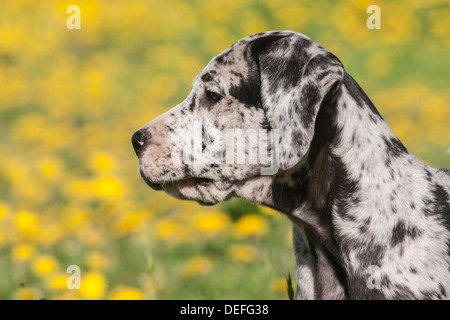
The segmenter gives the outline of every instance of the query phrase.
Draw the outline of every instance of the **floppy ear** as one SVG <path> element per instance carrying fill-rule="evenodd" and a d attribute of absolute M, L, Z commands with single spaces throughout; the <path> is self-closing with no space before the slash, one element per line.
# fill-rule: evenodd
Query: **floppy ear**
<path fill-rule="evenodd" d="M 269 123 L 272 129 L 278 129 L 278 164 L 281 169 L 287 170 L 298 164 L 308 150 L 314 134 L 315 119 L 322 105 L 328 103 L 330 95 L 335 95 L 339 90 L 344 74 L 342 63 L 332 54 L 309 38 L 290 34 L 292 35 L 271 35 L 254 40 L 251 44 L 253 56 L 257 63 L 259 69 L 261 89 L 261 101 Z"/>

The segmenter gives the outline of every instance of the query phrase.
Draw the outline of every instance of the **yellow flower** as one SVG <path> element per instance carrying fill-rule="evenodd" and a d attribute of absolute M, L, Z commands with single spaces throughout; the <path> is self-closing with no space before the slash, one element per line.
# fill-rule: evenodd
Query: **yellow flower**
<path fill-rule="evenodd" d="M 79 239 L 85 246 L 99 248 L 97 247 L 101 247 L 105 244 L 106 238 L 105 240 L 105 235 L 98 228 L 90 227 L 88 228 L 83 228 L 79 230 L 78 237 Z"/>
<path fill-rule="evenodd" d="M 92 195 L 89 189 L 89 184 L 86 180 L 78 178 L 74 178 L 68 180 L 63 187 L 63 190 L 66 195 L 71 199 L 77 198 L 84 199 L 88 198 Z"/>
<path fill-rule="evenodd" d="M 67 290 L 63 291 L 60 291 L 60 294 L 52 298 L 55 300 L 76 300 L 80 299 L 80 297 L 79 290 Z"/>
<path fill-rule="evenodd" d="M 31 235 L 33 235 L 39 233 L 40 229 L 39 227 L 37 218 L 35 214 L 29 211 L 19 211 L 16 217 L 16 226 L 17 230 L 24 234 Z"/>
<path fill-rule="evenodd" d="M 54 180 L 58 178 L 61 174 L 62 170 L 62 166 L 61 162 L 57 159 L 53 158 L 45 158 L 39 162 L 39 168 L 43 177 L 48 180 Z"/>
<path fill-rule="evenodd" d="M 59 273 L 49 278 L 48 281 L 47 286 L 52 289 L 57 290 L 66 290 L 68 289 L 67 284 L 68 276 L 70 275 L 63 273 Z"/>
<path fill-rule="evenodd" d="M 5 203 L 0 201 L 0 220 L 4 218 L 8 215 L 9 209 L 8 205 Z"/>
<path fill-rule="evenodd" d="M 183 270 L 183 276 L 188 278 L 191 277 L 199 275 L 203 275 L 208 273 L 212 270 L 213 264 L 211 260 L 209 258 L 201 256 L 197 256 L 190 258 L 185 264 Z"/>
<path fill-rule="evenodd" d="M 101 196 L 106 197 L 116 198 L 119 197 L 123 194 L 124 190 L 120 182 L 116 177 L 108 176 L 103 176 L 98 179 L 91 184 L 91 188 L 94 193 Z"/>
<path fill-rule="evenodd" d="M 229 247 L 227 251 L 227 255 L 233 260 L 245 262 L 248 262 L 253 261 L 256 255 L 256 250 L 252 246 L 241 244 L 237 244 Z"/>
<path fill-rule="evenodd" d="M 159 222 L 157 226 L 157 234 L 160 238 L 164 239 L 168 239 L 169 238 L 177 232 L 180 230 L 179 226 L 175 223 L 171 221 L 166 219 Z"/>
<path fill-rule="evenodd" d="M 113 227 L 114 230 L 117 234 L 122 235 L 136 231 L 142 224 L 145 219 L 145 212 L 137 212 L 135 213 L 127 213 L 123 215 L 122 215 L 114 222 Z"/>
<path fill-rule="evenodd" d="M 106 281 L 103 275 L 99 273 L 95 272 L 91 272 L 83 277 L 81 282 L 80 289 L 80 293 L 83 297 L 92 299 L 96 299 L 100 298 L 103 294 L 105 290 L 106 285 Z"/>
<path fill-rule="evenodd" d="M 263 206 L 260 206 L 259 208 L 260 212 L 266 215 L 271 216 L 282 216 L 277 211 L 271 208 Z"/>
<path fill-rule="evenodd" d="M 270 281 L 270 287 L 273 291 L 280 292 L 287 292 L 287 284 L 286 279 L 282 278 L 275 278 Z"/>
<path fill-rule="evenodd" d="M 247 214 L 239 219 L 235 224 L 235 230 L 238 236 L 243 236 L 258 235 L 263 234 L 267 226 L 267 222 L 260 215 L 252 214 Z"/>
<path fill-rule="evenodd" d="M 17 299 L 22 300 L 36 300 L 42 298 L 40 297 L 40 293 L 37 289 L 33 288 L 22 288 L 18 290 L 15 295 Z"/>
<path fill-rule="evenodd" d="M 200 213 L 197 217 L 197 224 L 200 230 L 206 233 L 216 233 L 224 230 L 228 226 L 230 221 L 229 217 L 225 214 L 220 212 L 212 212 L 210 213 Z"/>
<path fill-rule="evenodd" d="M 108 264 L 108 259 L 106 255 L 100 252 L 96 251 L 89 254 L 87 258 L 87 264 L 89 268 L 94 269 L 101 270 L 105 268 Z"/>
<path fill-rule="evenodd" d="M 116 288 L 111 292 L 110 297 L 111 300 L 143 300 L 144 298 L 144 294 L 141 290 L 137 288 L 124 286 L 121 286 Z"/>
<path fill-rule="evenodd" d="M 57 242 L 62 239 L 65 235 L 65 231 L 58 222 L 54 221 L 52 222 L 47 222 L 45 225 L 44 223 L 38 238 L 38 239 L 41 244 L 51 245 Z"/>
<path fill-rule="evenodd" d="M 109 171 L 115 167 L 115 162 L 113 158 L 109 155 L 105 153 L 97 153 L 92 157 L 91 162 L 91 167 L 94 169 L 105 172 Z"/>
<path fill-rule="evenodd" d="M 28 244 L 21 244 L 14 246 L 11 251 L 11 258 L 14 263 L 18 263 L 28 261 L 36 251 L 34 247 Z"/>
<path fill-rule="evenodd" d="M 32 267 L 33 271 L 38 275 L 49 274 L 53 272 L 57 269 L 59 265 L 57 260 L 53 257 L 49 255 L 42 255 L 37 257 L 36 257 L 33 262 Z"/>

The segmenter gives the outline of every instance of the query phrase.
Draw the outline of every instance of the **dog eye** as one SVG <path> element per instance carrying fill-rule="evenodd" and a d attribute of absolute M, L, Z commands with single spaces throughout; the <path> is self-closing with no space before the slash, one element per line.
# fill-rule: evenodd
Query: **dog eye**
<path fill-rule="evenodd" d="M 222 96 L 216 92 L 208 90 L 206 90 L 206 94 L 211 101 L 213 102 L 217 102 L 221 100 L 222 98 Z"/>

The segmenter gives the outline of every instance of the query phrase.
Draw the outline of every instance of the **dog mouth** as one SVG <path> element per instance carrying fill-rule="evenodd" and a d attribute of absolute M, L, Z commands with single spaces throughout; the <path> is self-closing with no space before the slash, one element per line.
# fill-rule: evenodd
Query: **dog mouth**
<path fill-rule="evenodd" d="M 157 191 L 161 191 L 166 189 L 168 187 L 170 188 L 179 185 L 189 185 L 207 187 L 213 185 L 214 181 L 213 179 L 200 177 L 189 177 L 177 180 L 160 182 L 156 182 L 151 180 L 147 177 L 141 172 L 141 176 L 148 186 Z"/>
<path fill-rule="evenodd" d="M 173 180 L 154 180 L 148 177 L 144 172 L 140 170 L 140 173 L 143 179 L 150 188 L 157 191 L 163 191 L 171 196 L 181 200 L 190 200 L 195 201 L 204 206 L 210 206 L 218 203 L 222 201 L 226 201 L 230 199 L 234 196 L 233 185 L 231 182 L 223 183 L 222 181 L 204 177 L 191 177 L 193 176 L 184 177 Z"/>

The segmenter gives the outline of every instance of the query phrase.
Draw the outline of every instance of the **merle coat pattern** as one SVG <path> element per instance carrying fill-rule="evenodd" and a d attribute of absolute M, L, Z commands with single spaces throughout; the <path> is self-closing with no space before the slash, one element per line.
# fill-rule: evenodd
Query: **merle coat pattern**
<path fill-rule="evenodd" d="M 183 102 L 144 126 L 133 135 L 133 144 L 138 155 L 141 176 L 153 189 L 162 190 L 181 199 L 195 200 L 203 204 L 214 204 L 235 196 L 279 210 L 293 222 L 293 238 L 297 267 L 297 299 L 448 299 L 450 295 L 450 176 L 448 171 L 427 166 L 404 147 L 363 91 L 334 55 L 302 34 L 290 31 L 278 31 L 252 35 L 238 41 L 211 61 L 194 80 L 191 93 Z M 181 137 L 195 122 L 202 121 L 203 138 L 212 127 L 220 131 L 242 128 L 279 130 L 279 171 L 272 175 L 260 175 L 260 164 L 177 164 L 171 161 L 171 153 L 177 144 L 176 137 Z M 374 265 L 378 271 L 379 286 L 369 286 Z M 202 149 L 208 148 L 208 143 L 203 140 Z"/>

